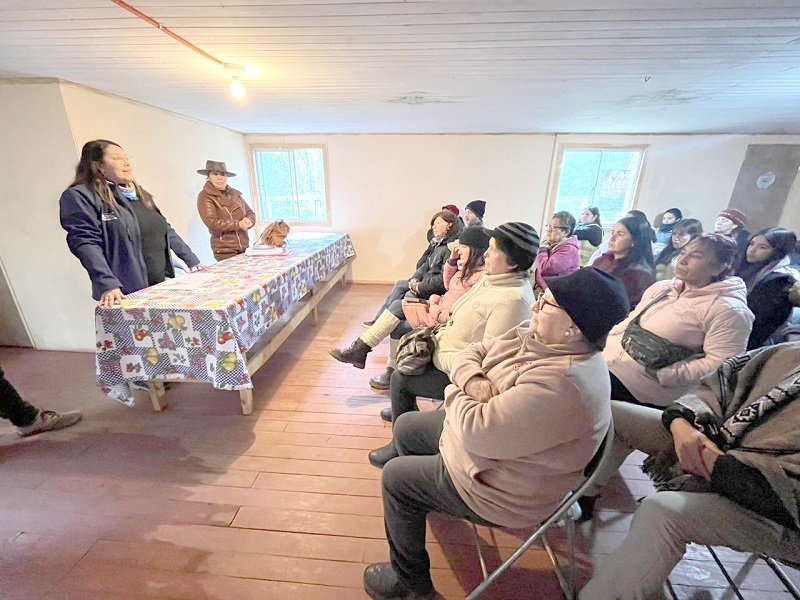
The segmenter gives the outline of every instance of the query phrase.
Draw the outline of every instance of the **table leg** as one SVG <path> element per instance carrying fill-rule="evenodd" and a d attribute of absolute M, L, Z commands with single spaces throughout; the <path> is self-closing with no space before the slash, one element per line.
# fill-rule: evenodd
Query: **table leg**
<path fill-rule="evenodd" d="M 148 381 L 147 383 L 150 397 L 154 410 L 160 412 L 168 407 L 164 399 L 165 389 L 163 383 L 159 381 Z"/>
<path fill-rule="evenodd" d="M 253 410 L 253 389 L 243 389 L 239 391 L 242 410 L 242 415 L 248 415 L 252 414 Z"/>

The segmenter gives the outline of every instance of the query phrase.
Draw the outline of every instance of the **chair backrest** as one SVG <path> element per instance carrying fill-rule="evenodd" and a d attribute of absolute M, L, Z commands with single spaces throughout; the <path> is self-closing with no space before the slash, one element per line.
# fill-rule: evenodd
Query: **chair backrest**
<path fill-rule="evenodd" d="M 540 530 L 544 531 L 551 525 L 561 520 L 588 488 L 593 485 L 598 473 L 598 467 L 609 459 L 613 448 L 614 434 L 613 419 L 610 419 L 603 441 L 593 457 L 583 471 L 585 479 L 579 486 L 566 495 L 558 507 L 545 522 L 542 523 Z"/>

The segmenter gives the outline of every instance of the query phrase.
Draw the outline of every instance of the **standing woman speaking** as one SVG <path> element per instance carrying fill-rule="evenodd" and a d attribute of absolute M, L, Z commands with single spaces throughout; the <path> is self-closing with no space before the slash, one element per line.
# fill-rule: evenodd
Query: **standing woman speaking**
<path fill-rule="evenodd" d="M 245 252 L 249 245 L 249 237 L 247 231 L 255 225 L 256 219 L 254 211 L 243 199 L 241 192 L 229 186 L 227 182 L 228 177 L 236 177 L 235 173 L 227 171 L 226 163 L 207 160 L 205 169 L 197 170 L 199 174 L 207 176 L 207 180 L 197 199 L 198 211 L 202 221 L 208 228 L 211 235 L 211 248 L 216 260 L 220 261 Z"/>
<path fill-rule="evenodd" d="M 170 253 L 171 249 L 192 269 L 205 267 L 189 247 L 172 228 L 158 209 L 149 193 L 135 183 L 130 159 L 119 145 L 111 141 L 99 139 L 88 142 L 83 146 L 74 181 L 62 194 L 60 200 L 60 223 L 67 232 L 67 242 L 70 250 L 81 262 L 91 278 L 93 299 L 99 300 L 98 306 L 109 307 L 123 299 L 126 295 L 174 277 Z"/>

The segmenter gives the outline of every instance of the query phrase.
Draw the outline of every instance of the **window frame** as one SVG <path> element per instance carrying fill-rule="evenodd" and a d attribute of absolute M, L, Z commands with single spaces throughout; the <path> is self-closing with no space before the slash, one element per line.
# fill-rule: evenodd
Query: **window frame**
<path fill-rule="evenodd" d="M 628 210 L 637 209 L 642 180 L 645 168 L 645 162 L 650 144 L 592 143 L 563 142 L 555 145 L 549 178 L 548 191 L 541 222 L 543 231 L 545 226 L 556 211 L 557 197 L 565 150 L 604 150 L 641 151 L 641 158 L 631 204 Z M 573 215 L 580 224 L 580 214 Z M 610 227 L 603 226 L 604 232 L 610 231 Z"/>
<path fill-rule="evenodd" d="M 328 155 L 327 144 L 323 143 L 309 143 L 305 144 L 289 143 L 250 143 L 249 148 L 249 162 L 252 175 L 251 182 L 251 196 L 254 201 L 258 224 L 262 227 L 275 220 L 261 214 L 261 201 L 259 193 L 258 170 L 256 164 L 255 153 L 259 150 L 284 150 L 307 149 L 321 149 L 323 154 L 323 172 L 325 183 L 325 195 L 326 221 L 307 221 L 285 220 L 288 225 L 295 227 L 324 227 L 331 228 L 332 222 Z"/>

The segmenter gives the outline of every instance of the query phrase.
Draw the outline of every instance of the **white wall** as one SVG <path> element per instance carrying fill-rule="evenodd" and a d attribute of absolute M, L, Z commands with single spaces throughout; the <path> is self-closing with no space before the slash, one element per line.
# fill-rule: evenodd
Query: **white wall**
<path fill-rule="evenodd" d="M 461 207 L 475 198 L 487 201 L 486 224 L 492 226 L 511 220 L 521 220 L 536 224 L 540 220 L 543 209 L 554 136 L 542 135 L 315 135 L 295 136 L 249 135 L 245 137 L 249 144 L 261 143 L 326 144 L 332 212 L 332 229 L 349 233 L 359 255 L 353 266 L 353 276 L 356 281 L 387 281 L 410 275 L 425 246 L 425 236 L 431 216 L 445 204 L 454 204 Z"/>
<path fill-rule="evenodd" d="M 117 141 L 133 158 L 136 180 L 153 193 L 162 212 L 204 262 L 213 262 L 206 231 L 196 212 L 196 197 L 206 178 L 196 173 L 209 159 L 226 161 L 230 170 L 242 174 L 240 187 L 248 198 L 246 150 L 241 134 L 151 107 L 66 84 L 0 82 L 0 138 L 9 143 L 0 144 L 0 160 L 7 166 L 0 180 L 0 202 L 4 214 L 0 222 L 0 253 L 9 281 L 37 349 L 93 350 L 95 341 L 90 279 L 78 261 L 68 250 L 58 216 L 58 197 L 72 180 L 82 144 L 100 137 Z"/>
<path fill-rule="evenodd" d="M 77 159 L 57 82 L 22 84 L 10 82 L 0 82 L 0 164 L 5 165 L 0 180 L 0 255 L 7 274 L 7 282 L 17 301 L 35 347 L 48 348 L 86 348 L 89 343 L 93 346 L 93 326 L 88 288 L 80 276 L 80 266 L 67 250 L 64 231 L 60 227 L 58 215 L 58 198 L 70 180 Z"/>

